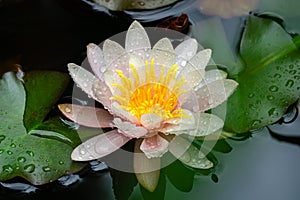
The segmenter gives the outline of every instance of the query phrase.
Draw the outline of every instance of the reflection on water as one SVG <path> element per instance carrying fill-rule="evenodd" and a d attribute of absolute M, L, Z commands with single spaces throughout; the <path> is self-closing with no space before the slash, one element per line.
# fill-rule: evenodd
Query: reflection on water
<path fill-rule="evenodd" d="M 55 199 L 83 199 L 87 200 L 100 199 L 125 199 L 140 200 L 142 195 L 145 199 L 201 199 L 220 200 L 224 199 L 239 200 L 265 199 L 280 200 L 284 199 L 293 200 L 299 199 L 300 176 L 298 172 L 300 168 L 300 131 L 300 117 L 296 115 L 299 111 L 299 105 L 291 108 L 287 115 L 277 123 L 266 128 L 219 141 L 210 156 L 216 167 L 210 170 L 200 170 L 196 171 L 176 162 L 162 169 L 158 189 L 153 193 L 149 193 L 138 185 L 134 174 L 125 173 L 110 169 L 105 164 L 94 161 L 80 173 L 64 177 L 55 182 L 42 186 L 33 186 L 26 183 L 0 183 L 0 200 L 20 199 L 24 200 Z M 71 61 L 80 64 L 85 57 L 85 47 L 89 42 L 99 43 L 104 39 L 127 29 L 133 17 L 151 25 L 156 25 L 167 18 L 180 16 L 183 12 L 188 14 L 191 27 L 207 17 L 193 7 L 195 1 L 182 1 L 172 7 L 166 7 L 151 11 L 142 12 L 127 11 L 123 13 L 117 12 L 103 12 L 97 11 L 91 12 L 90 8 L 83 6 L 82 1 L 76 0 L 71 5 L 69 0 L 58 1 L 50 0 L 39 1 L 35 0 L 20 1 L 20 5 L 10 4 L 1 7 L 0 20 L 1 26 L 6 28 L 0 34 L 0 65 L 3 70 L 3 63 L 18 62 L 23 66 L 24 70 L 47 69 L 66 71 L 66 64 Z M 245 18 L 233 18 L 219 21 L 223 27 L 231 48 L 235 48 Z"/>

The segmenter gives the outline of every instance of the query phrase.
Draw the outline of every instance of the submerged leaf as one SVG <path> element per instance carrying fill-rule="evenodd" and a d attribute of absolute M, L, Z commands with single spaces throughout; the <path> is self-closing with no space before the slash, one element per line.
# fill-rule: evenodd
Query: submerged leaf
<path fill-rule="evenodd" d="M 2 181 L 11 179 L 15 177 L 22 177 L 36 185 L 47 183 L 60 177 L 65 174 L 79 170 L 83 166 L 72 162 L 70 155 L 74 146 L 78 145 L 80 141 L 75 131 L 66 127 L 58 118 L 51 118 L 44 123 L 43 121 L 53 105 L 58 99 L 60 95 L 65 88 L 68 81 L 68 76 L 55 72 L 35 72 L 27 73 L 25 77 L 25 87 L 13 72 L 7 72 L 0 80 L 0 118 L 0 180 Z M 27 111 L 24 116 L 25 106 Z M 26 97 L 25 88 L 28 93 Z M 54 79 L 56 84 L 52 83 Z"/>
<path fill-rule="evenodd" d="M 240 49 L 240 53 L 245 63 L 244 70 L 238 74 L 237 79 L 239 85 L 235 93 L 228 99 L 226 120 L 225 125 L 226 129 L 238 133 L 242 133 L 252 129 L 256 129 L 270 124 L 276 121 L 282 117 L 289 105 L 290 105 L 300 98 L 300 53 L 289 34 L 285 32 L 281 26 L 275 22 L 269 19 L 265 19 L 251 16 L 248 21 L 242 39 Z"/>
<path fill-rule="evenodd" d="M 158 1 L 152 0 L 133 0 L 129 1 L 119 0 L 93 0 L 93 1 L 101 6 L 105 7 L 111 10 L 120 10 L 139 9 L 152 9 L 157 8 L 171 4 L 179 0 L 162 0 Z"/>

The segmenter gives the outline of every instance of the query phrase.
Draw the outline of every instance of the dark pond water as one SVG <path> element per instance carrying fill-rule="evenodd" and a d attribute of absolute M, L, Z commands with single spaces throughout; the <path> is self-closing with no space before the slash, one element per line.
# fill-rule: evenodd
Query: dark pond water
<path fill-rule="evenodd" d="M 125 174 L 110 170 L 100 163 L 93 162 L 83 171 L 50 184 L 39 187 L 23 184 L 0 183 L 0 200 L 20 199 L 24 200 L 55 199 L 83 199 L 87 200 L 114 199 L 115 195 L 120 199 L 130 199 L 134 200 L 143 199 L 162 199 L 245 200 L 251 199 L 264 200 L 268 199 L 277 200 L 300 200 L 300 170 L 300 117 L 295 115 L 299 110 L 295 104 L 283 120 L 266 128 L 251 132 L 248 136 L 229 139 L 218 142 L 214 155 L 217 165 L 213 170 L 195 172 L 176 162 L 162 170 L 162 175 L 157 191 L 151 194 L 135 185 L 136 181 L 133 174 Z M 66 72 L 66 63 L 73 62 L 79 64 L 84 60 L 85 56 L 86 45 L 91 42 L 98 43 L 111 36 L 127 29 L 133 18 L 138 19 L 145 25 L 155 26 L 167 17 L 176 16 L 184 12 L 189 15 L 191 25 L 209 17 L 195 10 L 192 0 L 182 1 L 170 7 L 144 12 L 109 12 L 105 9 L 93 10 L 91 6 L 82 1 L 76 0 L 0 0 L 0 63 L 1 69 L 9 68 L 11 63 L 20 63 L 24 70 L 48 69 Z M 246 17 L 222 19 L 221 22 L 225 30 L 231 48 L 235 51 Z M 284 15 L 290 20 L 285 24 L 290 33 L 299 33 L 299 26 L 296 22 L 298 18 L 292 16 Z M 279 16 L 285 11 L 275 7 L 273 11 L 279 10 Z"/>

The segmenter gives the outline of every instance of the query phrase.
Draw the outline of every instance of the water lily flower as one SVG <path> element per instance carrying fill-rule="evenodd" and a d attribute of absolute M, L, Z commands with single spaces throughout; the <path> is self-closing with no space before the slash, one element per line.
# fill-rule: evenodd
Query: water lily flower
<path fill-rule="evenodd" d="M 201 0 L 199 9 L 200 8 L 201 12 L 207 15 L 215 15 L 219 16 L 223 18 L 230 18 L 232 17 L 245 15 L 249 14 L 249 12 L 254 10 L 258 6 L 259 0 Z"/>
<path fill-rule="evenodd" d="M 226 73 L 218 69 L 206 70 L 206 66 L 210 60 L 212 51 L 208 48 L 198 52 L 198 42 L 194 39 L 187 39 L 174 48 L 169 38 L 161 38 L 152 48 L 146 30 L 135 20 L 129 28 L 126 35 L 125 48 L 116 42 L 108 39 L 103 43 L 103 49 L 94 44 L 88 44 L 87 49 L 87 56 L 94 75 L 82 67 L 72 63 L 68 64 L 68 70 L 75 83 L 89 96 L 102 104 L 105 109 L 71 104 L 60 104 L 59 108 L 65 116 L 81 125 L 97 128 L 104 128 L 111 127 L 115 129 L 91 138 L 75 148 L 71 156 L 74 161 L 86 161 L 101 158 L 115 151 L 132 139 L 138 139 L 136 151 L 141 152 L 145 155 L 143 163 L 148 160 L 155 160 L 161 157 L 168 151 L 187 165 L 197 168 L 210 168 L 213 164 L 195 147 L 183 136 L 199 137 L 208 135 L 222 129 L 224 122 L 218 116 L 204 112 L 217 106 L 226 100 L 233 92 L 237 86 L 236 82 L 226 78 Z M 141 167 L 146 166 L 142 163 Z"/>

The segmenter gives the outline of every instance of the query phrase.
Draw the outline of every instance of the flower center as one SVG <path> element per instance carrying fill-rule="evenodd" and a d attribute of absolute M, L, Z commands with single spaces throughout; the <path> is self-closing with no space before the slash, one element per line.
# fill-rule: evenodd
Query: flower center
<path fill-rule="evenodd" d="M 137 70 L 135 66 L 131 64 L 131 68 L 130 72 L 132 78 L 125 76 L 121 70 L 115 70 L 120 79 L 120 83 L 115 83 L 111 85 L 119 90 L 111 99 L 117 101 L 120 105 L 120 107 L 129 112 L 139 120 L 143 114 L 155 114 L 165 119 L 179 117 L 183 117 L 183 111 L 180 107 L 178 97 L 185 92 L 181 88 L 185 82 L 184 76 L 178 79 L 177 80 L 176 75 L 179 69 L 176 64 L 172 66 L 167 70 L 163 64 L 159 70 L 155 69 L 154 60 L 153 58 L 150 63 L 147 59 L 145 62 L 145 68 Z"/>
<path fill-rule="evenodd" d="M 161 116 L 163 119 L 168 118 L 172 118 L 176 115 L 178 115 L 175 109 L 178 104 L 178 100 L 176 95 L 166 87 L 158 83 L 148 83 L 137 88 L 133 93 L 130 98 L 129 103 L 127 109 L 131 114 L 135 116 L 139 119 L 143 114 L 152 113 Z"/>

